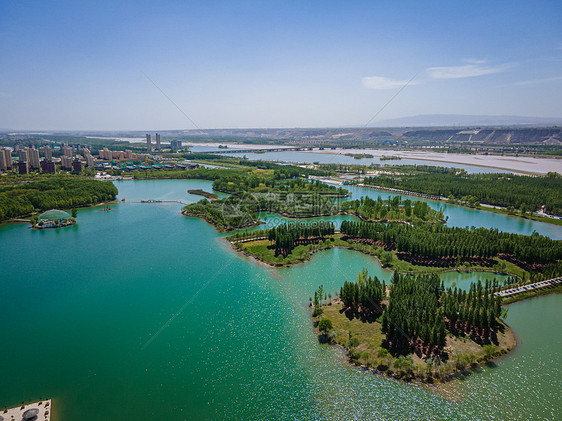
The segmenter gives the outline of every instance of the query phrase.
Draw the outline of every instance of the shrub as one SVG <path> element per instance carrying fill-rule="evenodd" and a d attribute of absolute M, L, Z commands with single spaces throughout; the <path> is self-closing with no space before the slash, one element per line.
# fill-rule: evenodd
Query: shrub
<path fill-rule="evenodd" d="M 318 325 L 319 331 L 325 334 L 332 330 L 333 326 L 331 320 L 327 319 L 328 318 L 325 318 L 321 319 Z"/>
<path fill-rule="evenodd" d="M 386 358 L 390 356 L 390 354 L 388 350 L 382 347 L 377 350 L 377 354 L 376 354 L 378 358 Z"/>

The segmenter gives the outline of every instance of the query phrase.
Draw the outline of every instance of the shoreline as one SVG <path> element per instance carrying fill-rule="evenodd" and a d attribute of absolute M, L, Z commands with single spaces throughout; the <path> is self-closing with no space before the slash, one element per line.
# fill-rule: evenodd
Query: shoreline
<path fill-rule="evenodd" d="M 367 371 L 374 375 L 404 383 L 428 387 L 433 387 L 443 392 L 452 382 L 466 376 L 477 374 L 479 369 L 512 354 L 519 344 L 516 334 L 505 321 L 500 320 L 505 329 L 502 333 L 503 340 L 498 341 L 497 345 L 492 345 L 496 348 L 494 356 L 488 357 L 480 353 L 477 360 L 469 363 L 463 368 L 456 367 L 452 357 L 445 362 L 452 372 L 444 374 L 434 371 L 429 375 L 424 371 L 416 373 L 415 367 L 405 372 L 398 369 L 400 373 L 396 373 L 396 367 L 392 368 L 392 363 L 399 358 L 391 356 L 385 358 L 392 358 L 386 369 L 379 368 L 381 364 L 375 367 L 351 361 L 351 350 L 334 339 L 322 342 L 323 335 L 318 328 L 318 323 L 320 316 L 314 317 L 312 311 L 313 305 L 307 303 L 307 312 L 312 321 L 312 327 L 320 342 L 339 349 L 343 352 L 342 358 L 346 364 L 363 371 Z M 342 303 L 337 299 L 333 299 L 327 303 L 321 304 L 321 308 L 333 307 L 335 308 Z M 451 343 L 443 349 L 449 354 L 456 350 Z M 458 338 L 449 333 L 447 338 L 454 341 Z M 484 345 L 478 344 L 481 353 Z M 374 320 L 371 324 L 380 323 Z M 447 347 L 453 348 L 447 351 Z"/>
<path fill-rule="evenodd" d="M 80 209 L 89 208 L 93 208 L 110 204 L 118 204 L 120 200 L 116 199 L 111 201 L 105 202 L 101 202 L 96 204 L 92 204 L 79 206 L 74 206 L 73 208 Z M 8 223 L 29 223 L 32 221 L 29 219 L 22 219 L 26 216 L 17 216 L 19 217 L 9 219 L 4 221 L 0 221 L 0 225 Z M 29 217 L 36 216 L 34 215 L 39 215 L 43 212 L 34 212 L 30 214 L 29 213 Z M 67 208 L 67 209 L 73 209 L 71 208 Z"/>
<path fill-rule="evenodd" d="M 393 194 L 410 196 L 415 197 L 421 197 L 422 199 L 431 200 L 437 202 L 442 202 L 464 208 L 485 211 L 504 215 L 510 217 L 520 218 L 526 220 L 540 222 L 555 225 L 562 225 L 562 220 L 554 217 L 543 217 L 536 215 L 522 216 L 524 215 L 510 214 L 507 210 L 507 208 L 498 206 L 480 203 L 479 207 L 471 207 L 462 203 L 456 203 L 449 201 L 449 199 L 445 197 L 439 197 L 423 193 L 391 188 L 380 186 L 370 185 L 362 183 L 357 183 L 356 187 L 385 192 Z"/>
<path fill-rule="evenodd" d="M 336 248 L 345 249 L 359 252 L 376 260 L 382 269 L 392 272 L 398 271 L 392 266 L 383 264 L 378 256 L 367 252 L 359 247 L 354 247 L 351 245 L 339 245 L 328 244 L 323 247 L 319 247 L 309 251 L 309 255 L 304 259 L 293 263 L 276 264 L 272 264 L 262 259 L 249 251 L 243 246 L 237 249 L 236 244 L 245 244 L 255 240 L 248 241 L 232 242 L 223 237 L 231 246 L 233 250 L 244 255 L 261 264 L 274 269 L 280 269 L 287 268 L 306 263 L 310 261 L 318 251 L 328 250 Z M 501 273 L 489 267 L 462 267 L 447 267 L 441 268 L 421 266 L 427 270 L 412 273 L 442 273 L 457 272 L 461 273 L 480 272 L 484 272 L 520 278 L 518 274 L 508 271 Z M 411 273 L 409 272 L 399 272 L 402 273 Z"/>

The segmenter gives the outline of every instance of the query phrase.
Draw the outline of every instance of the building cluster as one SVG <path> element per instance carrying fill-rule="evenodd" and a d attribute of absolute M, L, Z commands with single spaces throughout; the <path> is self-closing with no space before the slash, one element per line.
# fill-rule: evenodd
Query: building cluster
<path fill-rule="evenodd" d="M 156 133 L 155 136 L 155 144 L 154 151 L 158 151 L 162 150 L 161 137 L 160 133 Z M 170 149 L 175 150 L 181 149 L 182 147 L 182 141 L 180 140 L 172 140 L 170 144 Z M 146 133 L 146 147 L 149 152 L 153 150 L 152 146 L 152 138 L 151 134 Z"/>
<path fill-rule="evenodd" d="M 54 174 L 56 171 L 55 162 L 53 158 L 53 151 L 51 147 L 47 145 L 41 148 L 43 155 L 43 159 L 40 158 L 40 150 L 34 147 L 27 147 L 16 145 L 13 150 L 6 148 L 0 148 L 0 171 L 4 171 L 16 169 L 19 174 L 27 174 L 32 170 L 40 171 L 44 173 L 49 173 Z M 60 159 L 61 169 L 72 171 L 77 173 L 82 171 L 82 163 L 80 155 L 74 156 L 74 149 L 69 146 L 63 146 L 61 150 L 63 154 Z M 84 156 L 86 160 L 86 166 L 93 166 L 93 158 L 88 149 L 85 149 Z M 12 153 L 17 154 L 17 160 L 13 161 Z"/>
<path fill-rule="evenodd" d="M 111 151 L 105 147 L 99 151 L 99 159 L 104 160 L 124 160 L 126 159 L 131 160 L 135 160 L 139 159 L 139 154 L 134 153 L 130 150 L 120 151 Z"/>
<path fill-rule="evenodd" d="M 152 151 L 152 141 L 151 134 L 146 134 L 146 137 L 147 151 Z M 156 140 L 156 144 L 155 149 L 157 151 L 161 150 L 161 140 L 160 135 L 161 134 L 157 133 L 155 135 Z"/>
<path fill-rule="evenodd" d="M 111 164 L 103 163 L 103 161 L 115 161 L 123 163 L 119 166 L 110 167 L 114 169 L 120 169 L 129 171 L 134 169 L 165 168 L 171 167 L 168 165 L 156 165 L 152 167 L 141 165 L 137 167 L 130 162 L 135 161 L 146 162 L 153 159 L 160 159 L 149 154 L 143 153 L 134 153 L 130 150 L 120 151 L 113 151 L 105 147 L 99 151 L 98 156 L 94 156 L 88 148 L 77 145 L 66 145 L 60 146 L 60 158 L 53 158 L 53 149 L 47 145 L 40 148 L 33 146 L 27 147 L 16 144 L 13 149 L 0 147 L 0 171 L 16 170 L 20 174 L 27 174 L 33 170 L 54 174 L 56 170 L 55 164 L 59 165 L 62 170 L 71 171 L 77 173 L 81 172 L 83 167 L 90 168 L 98 168 L 102 169 Z M 160 134 L 156 133 L 155 150 L 162 150 Z M 182 145 L 181 140 L 174 140 L 170 143 L 173 149 L 181 149 Z M 147 148 L 152 149 L 151 136 L 147 133 Z M 190 165 L 175 165 L 170 168 L 188 169 Z M 43 158 L 39 157 L 42 151 Z"/>
<path fill-rule="evenodd" d="M 61 157 L 61 168 L 65 170 L 72 170 L 73 162 L 73 148 L 70 146 L 63 146 L 62 149 L 63 154 Z"/>

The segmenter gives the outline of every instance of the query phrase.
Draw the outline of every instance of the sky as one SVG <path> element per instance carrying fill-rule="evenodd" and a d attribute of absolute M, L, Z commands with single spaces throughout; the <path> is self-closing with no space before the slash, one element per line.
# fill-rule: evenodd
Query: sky
<path fill-rule="evenodd" d="M 558 1 L 328 1 L 101 1 L 26 1 L 0 0 L 0 128 L 26 130 L 137 130 L 364 126 L 388 119 L 423 114 L 507 115 L 562 118 L 562 2 Z"/>

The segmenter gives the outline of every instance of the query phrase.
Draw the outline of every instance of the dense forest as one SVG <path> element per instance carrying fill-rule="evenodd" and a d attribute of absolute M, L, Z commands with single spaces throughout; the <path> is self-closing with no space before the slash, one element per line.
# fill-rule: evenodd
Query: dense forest
<path fill-rule="evenodd" d="M 292 217 L 309 217 L 338 214 L 340 210 L 338 202 L 333 199 L 348 196 L 348 191 L 341 188 L 314 181 L 299 178 L 299 167 L 257 162 L 267 168 L 257 168 L 248 172 L 248 168 L 232 169 L 198 169 L 187 172 L 201 178 L 212 179 L 214 190 L 232 194 L 227 198 L 210 203 L 204 200 L 183 207 L 183 213 L 187 215 L 204 217 L 208 222 L 214 225 L 221 231 L 225 231 L 252 226 L 258 222 L 257 212 L 264 211 L 269 211 Z M 248 162 L 252 168 L 252 162 Z"/>
<path fill-rule="evenodd" d="M 443 220 L 444 216 L 442 211 L 434 211 L 426 202 L 418 201 L 413 201 L 409 199 L 404 200 L 399 196 L 383 200 L 380 196 L 375 200 L 365 196 L 358 200 L 345 201 L 340 204 L 341 210 L 356 215 L 362 219 L 367 221 L 383 219 L 391 220 L 414 221 L 438 221 Z"/>
<path fill-rule="evenodd" d="M 562 259 L 562 242 L 558 241 L 536 234 L 529 236 L 500 232 L 496 229 L 477 228 L 471 230 L 464 228 L 453 228 L 440 224 L 426 224 L 412 225 L 392 223 L 390 224 L 343 221 L 340 228 L 341 232 L 352 237 L 367 238 L 376 241 L 382 241 L 390 247 L 398 251 L 431 258 L 476 256 L 485 257 L 494 257 L 501 253 L 512 256 L 528 264 L 546 264 L 555 262 Z"/>
<path fill-rule="evenodd" d="M 0 186 L 0 221 L 30 214 L 37 210 L 44 211 L 55 208 L 60 209 L 67 209 L 94 204 L 107 201 L 114 200 L 118 192 L 116 187 L 111 183 L 69 176 L 54 176 L 44 180 L 22 184 Z"/>
<path fill-rule="evenodd" d="M 562 178 L 561 174 L 551 173 L 542 177 L 521 176 L 510 174 L 470 174 L 462 173 L 458 174 L 437 172 L 429 173 L 401 175 L 382 175 L 378 177 L 366 177 L 363 183 L 367 184 L 418 192 L 460 200 L 478 202 L 493 205 L 519 209 L 523 212 L 530 212 L 538 210 L 540 206 L 545 205 L 548 213 L 562 214 Z"/>
<path fill-rule="evenodd" d="M 266 174 L 262 175 L 250 174 L 239 174 L 232 176 L 221 177 L 213 182 L 213 189 L 219 191 L 227 193 L 236 193 L 245 191 L 264 192 L 274 191 L 279 192 L 306 193 L 315 193 L 335 197 L 345 197 L 350 193 L 342 188 L 322 183 L 318 181 L 310 181 L 303 179 L 277 179 L 274 172 L 273 177 Z"/>
<path fill-rule="evenodd" d="M 423 275 L 413 276 L 395 275 L 390 291 L 389 302 L 383 314 L 382 323 L 382 332 L 385 333 L 390 347 L 396 350 L 400 350 L 412 347 L 418 341 L 424 346 L 443 348 L 446 340 L 446 333 L 444 315 L 439 303 L 440 289 L 441 282 L 438 275 Z"/>
<path fill-rule="evenodd" d="M 376 317 L 383 312 L 381 305 L 382 300 L 386 298 L 386 285 L 384 281 L 381 282 L 376 275 L 374 278 L 369 275 L 366 269 L 358 274 L 357 282 L 346 281 L 340 289 L 339 296 L 343 304 L 344 308 L 350 308 L 355 309 L 363 313 L 364 318 Z"/>
<path fill-rule="evenodd" d="M 489 342 L 499 325 L 498 319 L 502 310 L 501 306 L 502 298 L 493 294 L 499 287 L 499 283 L 495 281 L 472 283 L 468 292 L 457 289 L 445 289 L 438 275 L 434 274 L 408 275 L 394 274 L 387 303 L 386 285 L 376 277 L 371 277 L 364 271 L 359 274 L 356 282 L 345 282 L 339 291 L 344 311 L 349 311 L 367 321 L 372 320 L 382 313 L 382 332 L 386 334 L 387 346 L 398 353 L 415 349 L 425 354 L 440 352 L 446 344 L 446 336 L 448 332 L 457 335 L 468 335 L 482 343 Z"/>
<path fill-rule="evenodd" d="M 221 231 L 226 231 L 248 227 L 258 223 L 258 217 L 257 212 L 264 211 L 275 212 L 289 217 L 302 218 L 338 214 L 340 210 L 338 205 L 325 195 L 317 193 L 293 192 L 243 192 L 222 199 L 209 202 L 204 199 L 196 203 L 187 205 L 183 209 L 184 215 L 204 217 L 210 223 L 214 225 Z"/>
<path fill-rule="evenodd" d="M 202 168 L 196 168 L 198 169 L 186 170 L 143 170 L 135 171 L 133 177 L 136 179 L 192 179 L 215 180 L 220 178 L 237 177 L 244 177 L 248 170 L 238 168 L 228 169 Z"/>
<path fill-rule="evenodd" d="M 297 222 L 295 223 L 283 224 L 267 231 L 268 240 L 273 242 L 277 251 L 282 254 L 288 254 L 296 242 L 300 239 L 308 240 L 310 238 L 322 238 L 329 235 L 333 235 L 335 231 L 335 227 L 332 222 L 318 221 L 320 222 L 305 223 Z"/>

